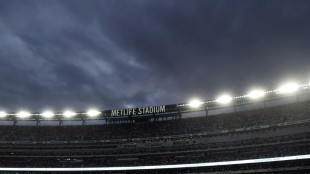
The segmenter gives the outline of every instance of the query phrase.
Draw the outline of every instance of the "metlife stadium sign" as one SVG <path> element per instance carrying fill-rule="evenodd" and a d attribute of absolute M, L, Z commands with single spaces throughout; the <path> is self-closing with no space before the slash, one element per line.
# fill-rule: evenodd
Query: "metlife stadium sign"
<path fill-rule="evenodd" d="M 111 117 L 124 116 L 131 116 L 140 115 L 151 114 L 162 113 L 166 112 L 166 106 L 164 105 L 160 106 L 147 107 L 139 108 L 133 108 L 125 109 L 115 110 L 111 110 Z"/>

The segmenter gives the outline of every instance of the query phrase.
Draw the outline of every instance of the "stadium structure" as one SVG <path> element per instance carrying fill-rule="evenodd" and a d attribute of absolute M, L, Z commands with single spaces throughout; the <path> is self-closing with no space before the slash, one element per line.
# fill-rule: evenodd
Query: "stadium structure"
<path fill-rule="evenodd" d="M 194 100 L 188 103 L 147 107 L 109 110 L 80 112 L 68 111 L 55 113 L 48 111 L 41 113 L 32 113 L 25 111 L 14 113 L 0 112 L 1 125 L 0 130 L 0 171 L 7 172 L 53 172 L 74 171 L 78 172 L 135 173 L 254 173 L 310 173 L 310 84 L 299 85 L 295 83 L 289 83 L 275 90 L 267 91 L 255 90 L 245 95 L 233 97 L 225 95 L 213 100 Z M 80 125 L 67 125 L 63 123 L 75 121 L 81 123 Z M 43 125 L 42 122 L 57 122 L 57 125 Z M 21 125 L 22 122 L 36 123 L 33 125 Z M 100 123 L 96 125 L 88 125 L 93 121 Z"/>

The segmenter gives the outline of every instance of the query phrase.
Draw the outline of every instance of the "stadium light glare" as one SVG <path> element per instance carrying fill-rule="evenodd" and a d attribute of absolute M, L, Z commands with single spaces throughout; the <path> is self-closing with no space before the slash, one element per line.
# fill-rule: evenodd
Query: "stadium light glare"
<path fill-rule="evenodd" d="M 290 82 L 290 83 L 285 84 L 278 89 L 279 93 L 292 93 L 296 92 L 299 88 L 299 85 L 298 84 L 294 82 Z"/>
<path fill-rule="evenodd" d="M 68 110 L 64 112 L 63 115 L 68 118 L 69 118 L 76 115 L 78 113 L 73 112 L 69 110 Z"/>
<path fill-rule="evenodd" d="M 86 114 L 91 117 L 94 117 L 99 115 L 100 114 L 102 113 L 99 111 L 94 109 L 90 109 Z"/>
<path fill-rule="evenodd" d="M 223 104 L 227 104 L 231 102 L 233 98 L 231 96 L 227 95 L 224 95 L 220 96 L 220 97 L 216 99 L 216 102 Z"/>
<path fill-rule="evenodd" d="M 31 113 L 30 113 L 26 111 L 21 111 L 17 113 L 17 116 L 21 118 L 26 118 L 31 116 Z"/>
<path fill-rule="evenodd" d="M 252 90 L 247 96 L 252 99 L 257 99 L 263 97 L 265 95 L 265 91 L 261 90 Z"/>
<path fill-rule="evenodd" d="M 50 118 L 54 116 L 55 114 L 53 112 L 49 111 L 46 111 L 41 114 L 41 115 L 46 118 Z"/>
<path fill-rule="evenodd" d="M 200 101 L 201 100 L 195 99 L 193 100 L 189 103 L 190 108 L 191 107 L 196 108 L 202 105 L 204 103 Z"/>
<path fill-rule="evenodd" d="M 7 113 L 3 111 L 0 111 L 0 118 L 6 117 L 7 115 Z"/>

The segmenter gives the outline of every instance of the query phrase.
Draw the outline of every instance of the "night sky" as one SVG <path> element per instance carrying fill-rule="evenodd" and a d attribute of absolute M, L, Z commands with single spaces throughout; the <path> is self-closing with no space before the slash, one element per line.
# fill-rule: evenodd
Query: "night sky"
<path fill-rule="evenodd" d="M 281 83 L 291 80 L 301 83 L 310 82 L 310 0 L 304 0 L 241 0 L 228 0 L 224 1 L 218 0 L 111 0 L 65 0 L 61 1 L 51 0 L 0 0 L 0 109 L 13 112 L 22 109 L 39 112 L 47 108 L 59 111 L 69 108 L 79 111 L 87 110 L 91 106 L 102 110 L 131 107 L 138 107 L 188 102 L 191 98 L 212 99 L 223 93 L 227 93 L 233 96 L 244 94 L 254 87 L 266 89 L 276 89 Z"/>

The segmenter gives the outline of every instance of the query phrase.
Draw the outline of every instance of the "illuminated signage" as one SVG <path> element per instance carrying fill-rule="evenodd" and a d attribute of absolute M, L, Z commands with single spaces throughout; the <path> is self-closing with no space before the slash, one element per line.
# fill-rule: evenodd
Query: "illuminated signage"
<path fill-rule="evenodd" d="M 112 117 L 117 116 L 127 116 L 140 115 L 149 114 L 164 113 L 166 109 L 164 104 L 161 106 L 146 107 L 140 108 L 135 108 L 125 109 L 115 110 L 111 110 L 111 115 Z"/>

